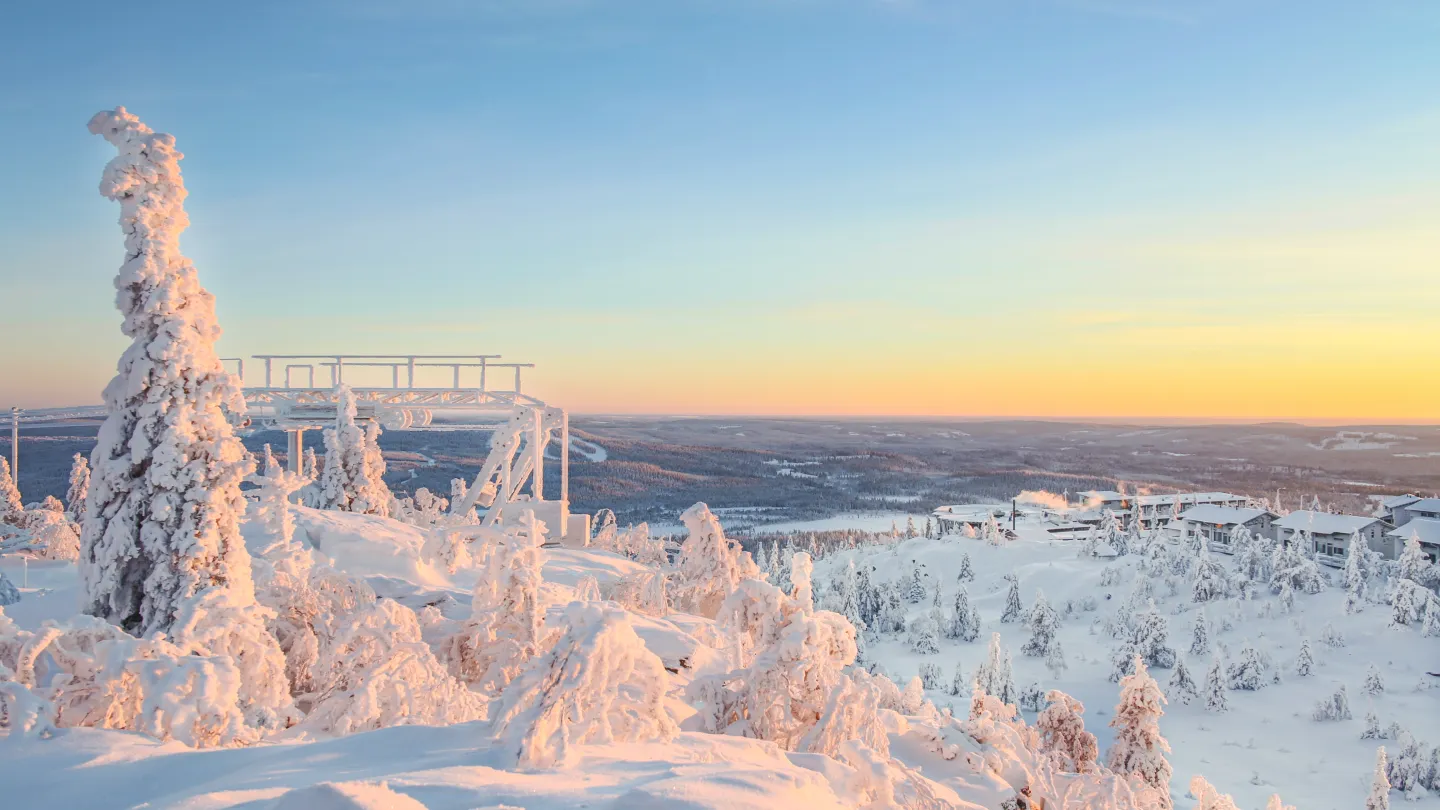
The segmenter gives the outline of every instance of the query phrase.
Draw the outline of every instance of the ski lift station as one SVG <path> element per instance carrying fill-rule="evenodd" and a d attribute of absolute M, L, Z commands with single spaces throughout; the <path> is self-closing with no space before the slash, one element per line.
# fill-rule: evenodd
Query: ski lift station
<path fill-rule="evenodd" d="M 463 498 L 451 504 L 451 513 L 462 514 L 477 507 L 485 509 L 481 525 L 502 526 L 529 510 L 549 527 L 553 538 L 568 546 L 584 546 L 590 537 L 590 515 L 569 512 L 570 435 L 568 413 L 523 392 L 523 372 L 534 364 L 501 362 L 500 355 L 401 355 L 295 354 L 224 358 L 225 367 L 245 383 L 243 391 L 250 426 L 285 431 L 290 470 L 299 472 L 307 432 L 332 426 L 337 418 L 336 386 L 348 384 L 356 402 L 357 420 L 377 422 L 383 430 L 480 431 L 492 433 L 489 452 Z M 12 436 L 23 423 L 104 417 L 103 406 L 24 414 L 12 408 Z M 559 492 L 547 498 L 544 474 L 551 443 L 558 439 Z M 18 441 L 12 444 L 12 463 L 18 468 Z"/>

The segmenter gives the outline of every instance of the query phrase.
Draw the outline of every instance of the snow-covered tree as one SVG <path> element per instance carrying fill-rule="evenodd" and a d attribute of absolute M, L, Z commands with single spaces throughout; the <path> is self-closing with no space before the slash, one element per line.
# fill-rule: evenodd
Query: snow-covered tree
<path fill-rule="evenodd" d="M 902 713 L 909 715 L 919 714 L 923 709 L 926 698 L 925 698 L 923 681 L 917 676 L 908 681 L 901 695 L 900 704 Z"/>
<path fill-rule="evenodd" d="M 336 418 L 334 426 L 324 431 L 325 459 L 320 482 L 322 508 L 388 517 L 392 494 L 383 480 L 384 463 L 375 441 L 378 437 L 378 426 L 372 422 L 369 428 L 362 427 L 356 422 L 357 408 L 353 391 L 342 382 L 335 388 Z"/>
<path fill-rule="evenodd" d="M 1321 641 L 1328 646 L 1334 648 L 1340 648 L 1346 646 L 1344 637 L 1332 624 L 1327 622 L 1321 633 Z"/>
<path fill-rule="evenodd" d="M 1387 774 L 1387 765 L 1386 750 L 1384 746 L 1378 746 L 1376 754 L 1376 761 L 1370 790 L 1365 803 L 1365 810 L 1389 810 L 1389 793 L 1391 786 Z"/>
<path fill-rule="evenodd" d="M 665 705 L 668 677 L 661 661 L 637 636 L 626 612 L 595 602 L 573 602 L 565 609 L 565 633 L 550 650 L 536 659 L 503 692 L 495 722 L 496 734 L 522 768 L 547 768 L 566 763 L 571 745 L 667 741 L 679 732 Z"/>
<path fill-rule="evenodd" d="M 938 690 L 942 688 L 943 671 L 938 664 L 928 662 L 920 665 L 918 674 L 926 690 Z"/>
<path fill-rule="evenodd" d="M 1344 684 L 1337 684 L 1336 690 L 1329 696 L 1318 701 L 1312 711 L 1312 718 L 1317 721 L 1340 721 L 1352 719 L 1352 712 L 1349 704 L 1348 693 Z"/>
<path fill-rule="evenodd" d="M 1019 621 L 1023 608 L 1021 603 L 1018 579 L 1014 574 L 1007 574 L 1005 578 L 1009 583 L 1005 607 L 1000 620 L 1003 624 Z"/>
<path fill-rule="evenodd" d="M 1392 581 L 1390 592 L 1391 612 L 1390 627 L 1401 627 L 1423 620 L 1429 612 L 1428 604 L 1435 600 L 1435 596 L 1428 589 L 1411 579 L 1398 577 Z"/>
<path fill-rule="evenodd" d="M 24 508 L 20 493 L 11 472 L 9 461 L 0 456 L 0 523 L 15 525 L 20 523 Z"/>
<path fill-rule="evenodd" d="M 1187 705 L 1193 699 L 1199 696 L 1199 687 L 1190 673 L 1183 657 L 1178 657 L 1166 690 L 1167 699 Z"/>
<path fill-rule="evenodd" d="M 1437 576 L 1440 576 L 1440 571 L 1423 550 L 1418 534 L 1414 531 L 1405 542 L 1402 552 L 1395 565 L 1395 575 L 1397 579 L 1409 581 L 1426 588 L 1431 588 L 1437 586 Z"/>
<path fill-rule="evenodd" d="M 1345 610 L 1347 614 L 1358 613 L 1362 608 L 1366 595 L 1366 578 L 1361 567 L 1361 562 L 1365 552 L 1365 546 L 1357 531 L 1352 536 L 1349 542 L 1343 574 L 1343 581 L 1346 589 Z"/>
<path fill-rule="evenodd" d="M 972 582 L 975 578 L 975 573 L 972 566 L 970 555 L 966 552 L 962 554 L 957 579 L 959 583 Z"/>
<path fill-rule="evenodd" d="M 964 669 L 963 662 L 957 661 L 952 680 L 948 693 L 953 696 L 957 696 L 963 693 L 967 685 L 971 682 L 971 678 L 967 674 Z"/>
<path fill-rule="evenodd" d="M 1037 719 L 1036 728 L 1041 738 L 1041 752 L 1048 755 L 1059 770 L 1074 773 L 1092 773 L 1098 769 L 1098 744 L 1095 735 L 1085 730 L 1083 717 L 1084 707 L 1080 701 L 1059 690 L 1052 690 L 1044 696 L 1048 704 Z"/>
<path fill-rule="evenodd" d="M 486 545 L 485 568 L 473 591 L 471 616 L 442 645 L 443 657 L 453 674 L 462 681 L 492 695 L 512 681 L 527 664 L 544 650 L 544 608 L 540 602 L 541 570 L 539 550 L 546 527 L 527 509 L 516 523 Z"/>
<path fill-rule="evenodd" d="M 1037 590 L 1035 602 L 1031 609 L 1028 624 L 1031 635 L 1030 639 L 1022 647 L 1022 654 L 1032 657 L 1045 657 L 1049 655 L 1052 647 L 1058 645 L 1057 633 L 1060 619 L 1058 614 L 1049 604 L 1042 591 Z"/>
<path fill-rule="evenodd" d="M 1426 786 L 1433 784 L 1434 776 L 1431 770 L 1433 759 L 1428 746 L 1417 738 L 1407 730 L 1400 729 L 1395 738 L 1398 751 L 1388 762 L 1386 773 L 1391 789 L 1401 792 L 1407 800 L 1414 801 L 1426 795 Z"/>
<path fill-rule="evenodd" d="M 1110 726 L 1117 731 L 1108 755 L 1108 765 L 1115 773 L 1136 775 L 1157 791 L 1159 807 L 1170 808 L 1169 785 L 1172 769 L 1164 755 L 1172 749 L 1159 731 L 1159 719 L 1164 713 L 1165 698 L 1156 682 L 1149 674 L 1142 659 L 1138 655 L 1133 664 L 1134 672 L 1121 681 L 1121 694 Z"/>
<path fill-rule="evenodd" d="M 688 537 L 682 545 L 677 562 L 677 584 L 675 596 L 677 603 L 690 612 L 706 618 L 714 618 L 723 602 L 742 580 L 758 578 L 758 568 L 748 552 L 744 552 L 738 543 L 727 538 L 718 519 L 704 503 L 697 503 L 682 513 L 681 520 L 688 530 Z M 794 550 L 787 548 L 784 583 L 788 586 L 793 567 Z"/>
<path fill-rule="evenodd" d="M 810 554 L 804 552 L 797 552 L 792 560 L 790 581 L 792 586 L 790 596 L 800 610 L 807 614 L 814 612 L 814 600 L 812 584 L 813 564 Z"/>
<path fill-rule="evenodd" d="M 1302 637 L 1299 651 L 1295 663 L 1295 674 L 1300 677 L 1307 677 L 1312 675 L 1315 664 L 1309 638 L 1307 637 Z"/>
<path fill-rule="evenodd" d="M 76 453 L 73 457 L 65 501 L 66 505 L 66 512 L 71 520 L 82 524 L 86 515 L 86 501 L 90 480 L 90 469 L 88 461 L 82 454 Z"/>
<path fill-rule="evenodd" d="M 989 642 L 986 659 L 977 670 L 974 680 L 985 694 L 993 696 L 1006 704 L 1015 704 L 1018 698 L 1018 692 L 1014 681 L 1012 660 L 1009 651 L 1002 648 L 1000 633 L 993 633 Z"/>
<path fill-rule="evenodd" d="M 1221 652 L 1217 649 L 1212 659 L 1211 665 L 1207 673 L 1202 689 L 1206 710 L 1212 712 L 1224 712 L 1228 710 L 1227 684 L 1225 663 Z"/>
<path fill-rule="evenodd" d="M 1364 682 L 1362 688 L 1365 693 L 1372 696 L 1385 693 L 1385 685 L 1384 680 L 1380 672 L 1373 662 L 1367 666 Z"/>
<path fill-rule="evenodd" d="M 918 562 L 912 561 L 911 571 L 902 584 L 904 598 L 912 604 L 921 604 L 927 600 L 928 594 L 924 572 Z"/>
<path fill-rule="evenodd" d="M 1228 589 L 1228 583 L 1224 567 L 1219 561 L 1213 558 L 1208 549 L 1202 543 L 1194 567 L 1194 579 L 1192 585 L 1192 601 L 1198 603 L 1209 602 L 1224 598 Z"/>
<path fill-rule="evenodd" d="M 1265 677 L 1265 670 L 1261 656 L 1250 640 L 1246 639 L 1237 657 L 1236 663 L 1232 665 L 1227 673 L 1229 688 L 1236 690 L 1255 691 L 1263 688 L 1269 682 Z"/>
<path fill-rule="evenodd" d="M 910 621 L 908 643 L 912 652 L 924 655 L 935 654 L 939 652 L 939 628 L 930 612 L 926 611 L 918 615 Z"/>
<path fill-rule="evenodd" d="M 1194 810 L 1239 810 L 1232 796 L 1221 793 L 1203 777 L 1198 775 L 1192 778 L 1190 785 L 1190 793 L 1198 799 Z M 1272 810 L 1284 810 L 1283 806 Z"/>
<path fill-rule="evenodd" d="M 1192 628 L 1192 639 L 1189 650 L 1190 654 L 1196 656 L 1204 656 L 1209 654 L 1211 650 L 1211 644 L 1209 636 L 1209 626 L 1203 608 L 1196 612 L 1195 618 Z"/>
<path fill-rule="evenodd" d="M 200 286 L 194 266 L 179 252 L 179 234 L 189 224 L 183 206 L 186 194 L 173 137 L 153 131 L 122 108 L 95 114 L 88 126 L 120 151 L 104 169 L 100 194 L 121 203 L 120 225 L 125 237 L 125 260 L 115 280 L 123 333 L 131 339 L 104 394 L 107 413 L 90 460 L 93 471 L 81 541 L 80 569 L 84 610 L 137 634 L 169 631 L 187 602 L 215 589 L 230 590 L 235 603 L 254 603 L 250 561 L 238 527 L 245 505 L 239 486 L 253 466 L 235 434 L 226 413 L 242 414 L 245 406 L 236 379 L 225 371 L 213 347 L 220 332 L 214 313 L 214 297 Z"/>
<path fill-rule="evenodd" d="M 1365 727 L 1361 735 L 1360 739 L 1383 739 L 1385 735 L 1380 726 L 1378 718 L 1372 705 L 1367 711 L 1365 718 Z"/>

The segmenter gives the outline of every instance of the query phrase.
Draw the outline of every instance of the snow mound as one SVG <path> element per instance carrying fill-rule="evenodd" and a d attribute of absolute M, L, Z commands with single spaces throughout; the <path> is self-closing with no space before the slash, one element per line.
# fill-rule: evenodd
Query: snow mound
<path fill-rule="evenodd" d="M 426 806 L 413 798 L 394 792 L 385 782 L 375 783 L 354 782 L 344 783 L 323 782 L 312 786 L 289 791 L 270 805 L 271 810 L 426 810 Z"/>

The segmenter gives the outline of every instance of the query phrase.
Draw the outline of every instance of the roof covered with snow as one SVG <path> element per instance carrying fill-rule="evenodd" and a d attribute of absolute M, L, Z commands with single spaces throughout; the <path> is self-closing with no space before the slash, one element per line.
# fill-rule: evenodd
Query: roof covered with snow
<path fill-rule="evenodd" d="M 1418 518 L 1410 521 L 1404 525 L 1387 532 L 1387 536 L 1398 537 L 1407 541 L 1411 536 L 1418 536 L 1422 544 L 1433 545 L 1440 545 L 1440 520 L 1422 518 Z"/>
<path fill-rule="evenodd" d="M 1180 518 L 1187 521 L 1220 525 L 1238 525 L 1246 523 L 1267 514 L 1274 515 L 1266 510 L 1255 508 L 1239 508 L 1208 504 L 1203 504 L 1186 510 L 1181 513 Z"/>
<path fill-rule="evenodd" d="M 1440 498 L 1427 498 L 1423 499 L 1418 499 L 1414 502 L 1409 504 L 1405 507 L 1408 511 L 1415 512 L 1423 512 L 1440 513 Z"/>
<path fill-rule="evenodd" d="M 1421 500 L 1417 495 L 1410 494 L 1399 495 L 1391 496 L 1380 499 L 1381 506 L 1391 509 L 1408 505 L 1417 501 Z"/>
<path fill-rule="evenodd" d="M 1277 520 L 1274 525 L 1285 529 L 1309 531 L 1313 534 L 1352 534 L 1380 521 L 1372 516 L 1360 516 L 1328 513 L 1305 510 L 1297 510 Z"/>

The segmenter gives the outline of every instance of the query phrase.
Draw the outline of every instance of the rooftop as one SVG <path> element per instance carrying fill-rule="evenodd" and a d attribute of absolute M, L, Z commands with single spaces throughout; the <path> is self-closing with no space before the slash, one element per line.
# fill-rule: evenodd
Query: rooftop
<path fill-rule="evenodd" d="M 1423 512 L 1440 513 L 1440 498 L 1425 498 L 1423 499 L 1418 499 L 1414 502 L 1407 505 L 1406 510 L 1413 512 Z"/>
<path fill-rule="evenodd" d="M 1440 545 L 1440 520 L 1423 518 L 1416 518 L 1404 525 L 1387 532 L 1388 536 L 1397 537 L 1407 540 L 1412 536 L 1418 536 L 1422 544 L 1431 545 Z"/>
<path fill-rule="evenodd" d="M 1187 521 L 1220 525 L 1240 525 L 1267 514 L 1273 514 L 1266 510 L 1255 508 L 1239 508 L 1210 504 L 1203 504 L 1188 509 L 1181 513 L 1180 518 Z"/>
<path fill-rule="evenodd" d="M 1285 529 L 1309 531 L 1313 534 L 1352 534 L 1380 521 L 1372 516 L 1360 516 L 1328 513 L 1305 510 L 1297 510 L 1277 520 L 1274 525 Z"/>

